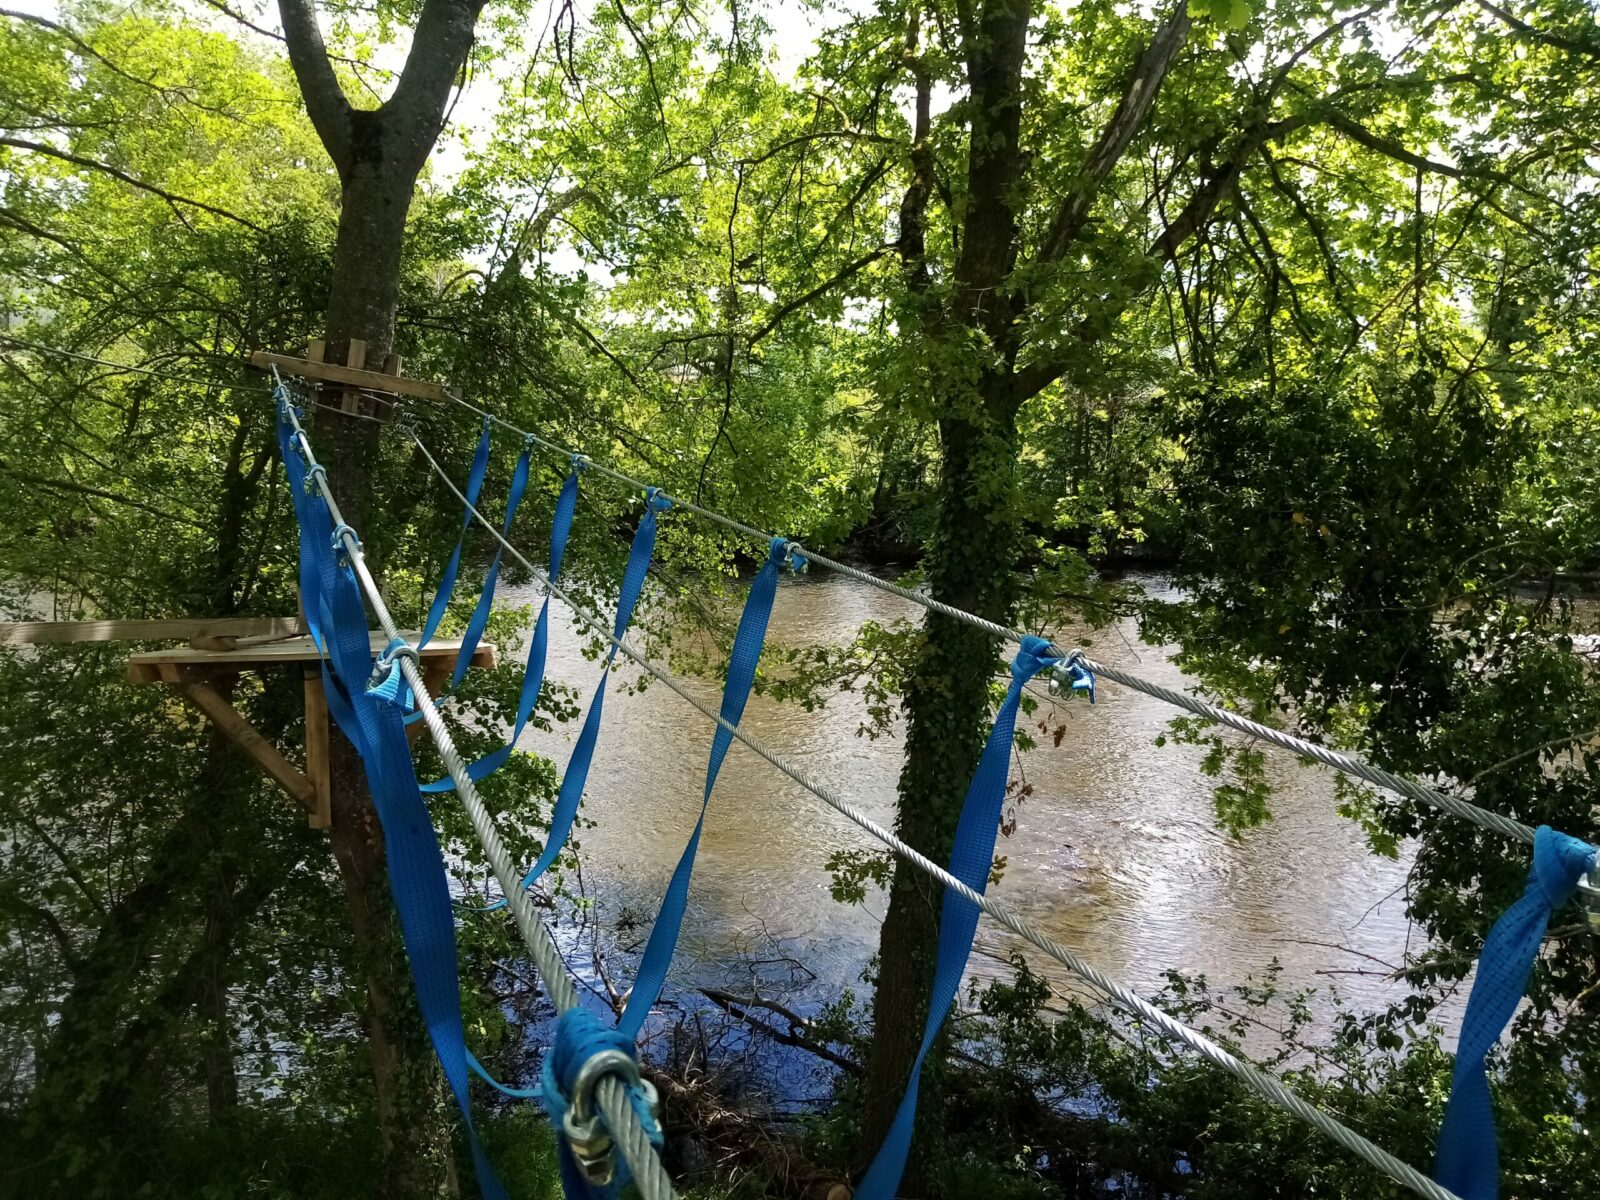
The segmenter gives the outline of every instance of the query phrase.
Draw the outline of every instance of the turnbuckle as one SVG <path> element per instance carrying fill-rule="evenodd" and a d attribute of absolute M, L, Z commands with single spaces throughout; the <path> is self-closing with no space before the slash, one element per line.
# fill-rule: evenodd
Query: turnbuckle
<path fill-rule="evenodd" d="M 609 1185 L 615 1177 L 614 1144 L 612 1137 L 599 1118 L 594 1101 L 594 1092 L 601 1078 L 610 1073 L 618 1074 L 625 1087 L 639 1089 L 653 1114 L 657 1111 L 659 1100 L 655 1087 L 643 1078 L 637 1062 L 622 1050 L 608 1049 L 597 1052 L 583 1063 L 573 1083 L 569 1104 L 563 1120 L 563 1132 L 576 1160 L 589 1183 L 599 1187 Z"/>

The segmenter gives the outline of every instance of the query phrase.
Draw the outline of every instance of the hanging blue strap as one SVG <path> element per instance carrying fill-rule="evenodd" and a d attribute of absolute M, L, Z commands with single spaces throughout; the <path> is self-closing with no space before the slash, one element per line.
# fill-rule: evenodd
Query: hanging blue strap
<path fill-rule="evenodd" d="M 446 612 L 456 587 L 466 534 L 473 518 L 471 509 L 476 507 L 485 478 L 489 461 L 491 437 L 491 424 L 485 417 L 480 437 L 472 462 L 466 490 L 466 504 L 463 509 L 462 527 L 451 556 L 442 575 L 418 643 L 418 648 L 426 646 L 436 632 Z"/>
<path fill-rule="evenodd" d="M 546 593 L 530 644 L 514 729 L 505 745 L 467 766 L 468 775 L 475 781 L 481 781 L 508 761 L 532 714 L 544 681 L 548 649 L 548 631 L 550 596 Z M 575 462 L 559 495 L 553 519 L 548 576 L 553 581 L 557 581 L 574 517 L 577 499 L 579 465 Z M 454 782 L 448 776 L 425 785 L 422 790 L 428 794 L 453 790 Z"/>
<path fill-rule="evenodd" d="M 599 682 L 562 780 L 544 846 L 539 858 L 524 876 L 519 886 L 527 889 L 555 862 L 565 847 L 579 808 L 595 750 L 609 676 L 618 650 L 614 640 L 608 650 Z M 670 501 L 655 489 L 650 489 L 644 514 L 636 531 L 620 591 L 612 638 L 620 640 L 627 630 L 646 578 L 656 539 L 658 513 L 670 507 Z M 490 905 L 490 909 L 503 908 L 507 902 L 503 898 Z"/>
<path fill-rule="evenodd" d="M 1581 877 L 1595 866 L 1597 848 L 1541 825 L 1536 831 L 1532 864 L 1525 893 L 1500 916 L 1485 939 L 1459 1038 L 1451 1092 L 1438 1140 L 1434 1179 L 1466 1200 L 1496 1200 L 1499 1190 L 1499 1162 L 1495 1123 L 1484 1062 L 1520 1003 L 1552 912 L 1573 897 Z"/>
<path fill-rule="evenodd" d="M 498 577 L 503 560 L 504 545 L 498 542 L 476 606 L 463 635 L 449 686 L 452 691 L 458 686 L 465 675 L 487 625 L 492 608 Z M 528 438 L 516 463 L 501 529 L 501 538 L 509 538 L 513 521 L 528 484 L 533 442 Z"/>
<path fill-rule="evenodd" d="M 351 566 L 335 560 L 330 539 L 331 525 L 321 502 L 295 504 L 301 530 L 302 582 L 311 588 L 303 594 L 304 607 L 325 648 L 330 712 L 360 754 L 383 831 L 391 891 L 399 916 L 418 1004 L 442 1070 L 463 1116 L 479 1184 L 487 1200 L 505 1200 L 505 1193 L 484 1156 L 472 1122 L 468 1092 L 468 1068 L 461 1015 L 454 924 L 444 863 L 431 821 L 416 782 L 398 701 L 368 691 L 373 665 L 364 604 Z M 297 454 L 284 455 L 292 486 L 300 491 L 306 471 Z"/>
<path fill-rule="evenodd" d="M 1039 638 L 1026 637 L 1011 664 L 1012 682 L 1000 707 L 962 806 L 949 865 L 950 873 L 981 894 L 985 890 L 992 869 L 994 848 L 1002 811 L 1016 719 L 1023 686 L 1039 672 L 1059 660 L 1048 657 L 1049 643 Z M 921 1070 L 959 988 L 972 947 L 980 910 L 968 899 L 946 890 L 942 904 L 935 972 L 923 1039 L 902 1101 L 885 1139 L 856 1192 L 857 1200 L 892 1200 L 900 1181 L 912 1138 Z"/>
<path fill-rule="evenodd" d="M 719 724 L 713 738 L 699 816 L 667 889 L 618 1028 L 631 1039 L 636 1038 L 662 989 L 680 935 L 692 874 L 709 802 L 723 762 L 733 739 L 730 731 Z M 779 567 L 789 556 L 788 544 L 780 537 L 771 541 L 767 560 L 751 585 L 733 645 L 726 677 L 720 716 L 729 725 L 737 725 L 742 718 L 763 648 L 776 591 Z"/>

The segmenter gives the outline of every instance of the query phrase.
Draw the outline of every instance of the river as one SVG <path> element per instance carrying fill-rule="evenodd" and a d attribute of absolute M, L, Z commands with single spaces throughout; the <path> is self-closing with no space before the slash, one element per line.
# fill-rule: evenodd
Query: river
<path fill-rule="evenodd" d="M 1061 705 L 1066 734 L 1058 748 L 1046 740 L 1023 760 L 1034 794 L 1020 806 L 1017 829 L 997 847 L 1009 863 L 993 894 L 1104 971 L 1148 993 L 1160 988 L 1167 968 L 1203 974 L 1215 985 L 1239 983 L 1281 961 L 1285 986 L 1336 988 L 1358 1008 L 1376 1007 L 1402 994 L 1372 959 L 1399 964 L 1410 936 L 1402 899 L 1411 848 L 1392 861 L 1370 854 L 1356 825 L 1337 815 L 1331 773 L 1268 750 L 1274 820 L 1236 840 L 1215 828 L 1211 780 L 1200 771 L 1201 747 L 1154 743 L 1176 711 L 1146 696 L 1102 682 L 1098 702 Z M 865 907 L 846 907 L 831 899 L 826 859 L 836 849 L 869 847 L 866 835 L 735 742 L 713 795 L 676 968 L 678 981 L 749 989 L 753 972 L 765 986 L 781 988 L 802 980 L 813 1001 L 855 986 L 876 944 L 884 898 L 872 893 Z M 635 694 L 636 671 L 619 666 L 589 782 L 581 844 L 587 887 L 602 900 L 603 919 L 638 915 L 645 931 L 696 817 L 711 734 L 710 722 L 660 685 Z M 865 712 L 859 695 L 843 694 L 817 712 L 753 696 L 743 723 L 760 740 L 888 825 L 892 824 L 900 731 L 874 741 L 856 736 Z M 815 572 L 780 584 L 768 643 L 843 642 L 865 621 L 920 617 L 920 610 L 902 599 L 838 576 Z M 1140 644 L 1134 620 L 1098 632 L 1067 626 L 1057 632 L 1057 642 L 1092 645 L 1095 656 L 1174 687 L 1186 682 L 1162 648 Z M 553 610 L 549 678 L 577 686 L 586 705 L 600 671 L 566 612 Z M 1072 988 L 1063 969 L 986 919 L 969 970 L 978 977 L 1005 973 L 1004 958 L 1016 949 L 1063 991 Z M 578 729 L 574 721 L 551 732 L 530 731 L 522 745 L 565 762 Z M 691 689 L 715 706 L 721 682 L 692 678 Z M 505 605 L 533 604 L 534 588 L 504 588 Z M 1144 578 L 1147 592 L 1162 595 L 1160 579 Z M 798 959 L 816 978 L 806 979 L 786 959 Z"/>

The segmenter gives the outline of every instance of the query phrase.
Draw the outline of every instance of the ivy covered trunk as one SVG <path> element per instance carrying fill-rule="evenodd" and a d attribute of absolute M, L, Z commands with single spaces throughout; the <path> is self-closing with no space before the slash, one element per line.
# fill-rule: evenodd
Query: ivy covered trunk
<path fill-rule="evenodd" d="M 916 65 L 917 105 L 913 181 L 901 206 L 900 256 L 939 418 L 938 518 L 925 561 L 931 592 L 939 600 L 1005 625 L 1016 602 L 1017 521 L 1014 500 L 1017 399 L 1013 370 L 1017 349 L 1019 301 L 1008 284 L 1018 251 L 1017 189 L 1023 161 L 1019 152 L 1022 72 L 1030 7 L 1025 2 L 985 5 L 968 45 L 972 116 L 966 185 L 970 196 L 951 296 L 936 302 L 925 260 L 926 208 L 934 179 L 929 141 L 930 73 Z M 1000 649 L 994 636 L 929 611 L 917 657 L 905 684 L 906 758 L 898 788 L 897 831 L 906 842 L 938 862 L 947 862 L 965 793 L 985 741 L 990 686 Z M 926 1022 L 943 890 L 915 869 L 897 861 L 880 942 L 873 1043 L 866 1077 L 863 1151 L 873 1153 L 889 1126 L 903 1094 Z M 936 1061 L 923 1075 L 917 1132 L 900 1193 L 911 1198 L 938 1193 L 941 1101 Z M 907 48 L 914 51 L 918 31 L 912 25 Z"/>

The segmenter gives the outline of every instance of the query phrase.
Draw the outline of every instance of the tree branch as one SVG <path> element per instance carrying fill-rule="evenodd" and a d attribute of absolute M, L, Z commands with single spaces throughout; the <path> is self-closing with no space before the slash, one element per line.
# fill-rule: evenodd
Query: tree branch
<path fill-rule="evenodd" d="M 847 265 L 833 276 L 816 285 L 803 294 L 779 306 L 757 330 L 747 340 L 747 345 L 752 346 L 774 331 L 779 324 L 791 314 L 809 304 L 835 287 L 847 281 L 869 265 L 888 254 L 895 247 L 885 246 L 874 250 Z"/>
<path fill-rule="evenodd" d="M 351 107 L 333 70 L 318 23 L 313 0 L 277 0 L 290 61 L 301 91 L 308 115 L 336 169 L 343 175 L 349 167 L 352 155 Z"/>
<path fill-rule="evenodd" d="M 20 471 L 4 463 L 0 463 L 0 473 L 23 483 L 45 488 L 90 496 L 140 510 L 170 521 L 178 522 L 207 532 L 210 528 L 198 520 L 178 514 L 174 514 L 142 501 L 72 481 L 59 480 Z"/>
<path fill-rule="evenodd" d="M 1121 99 L 1051 223 L 1038 255 L 1040 263 L 1057 260 L 1082 231 L 1100 188 L 1146 120 L 1162 84 L 1176 56 L 1185 45 L 1191 24 L 1186 0 L 1180 0 L 1163 25 L 1155 33 L 1125 84 Z"/>
<path fill-rule="evenodd" d="M 267 232 L 263 227 L 247 219 L 213 205 L 176 194 L 142 180 L 106 163 L 67 152 L 48 145 L 0 135 L 0 146 L 6 146 L 58 159 L 86 169 L 103 173 L 164 200 L 175 209 L 180 205 L 186 205 L 238 223 L 258 233 Z"/>

